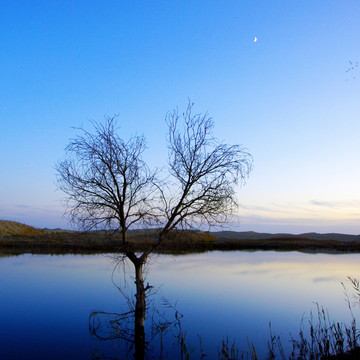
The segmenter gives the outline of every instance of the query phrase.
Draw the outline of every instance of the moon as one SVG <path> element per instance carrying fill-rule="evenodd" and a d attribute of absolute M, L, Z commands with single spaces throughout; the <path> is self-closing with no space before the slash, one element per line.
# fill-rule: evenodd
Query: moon
<path fill-rule="evenodd" d="M 254 42 L 255 44 L 258 40 L 258 39 L 255 35 Z"/>

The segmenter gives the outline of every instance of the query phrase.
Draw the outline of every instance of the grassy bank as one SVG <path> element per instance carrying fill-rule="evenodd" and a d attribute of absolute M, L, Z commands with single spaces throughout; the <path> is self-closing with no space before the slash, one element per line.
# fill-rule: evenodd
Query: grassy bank
<path fill-rule="evenodd" d="M 224 251 L 231 250 L 246 250 L 250 251 L 263 250 L 341 253 L 360 253 L 360 241 L 358 236 L 335 234 L 304 234 L 300 235 L 280 234 L 271 234 L 224 232 L 179 231 L 171 234 L 167 240 L 158 248 L 158 252 L 176 254 L 180 253 L 199 252 L 218 250 Z M 36 229 L 26 225 L 8 221 L 0 221 L 0 250 L 4 252 L 9 251 L 20 253 L 24 252 L 37 253 L 104 253 L 121 251 L 121 239 L 119 235 L 98 231 L 88 232 L 41 229 Z M 156 241 L 156 230 L 134 230 L 128 232 L 129 240 L 135 251 L 145 250 L 150 244 Z"/>

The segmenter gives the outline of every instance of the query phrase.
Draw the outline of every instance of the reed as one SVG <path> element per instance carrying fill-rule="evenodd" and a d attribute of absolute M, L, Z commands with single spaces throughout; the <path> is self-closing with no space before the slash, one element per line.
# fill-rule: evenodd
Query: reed
<path fill-rule="evenodd" d="M 292 351 L 287 357 L 284 352 L 280 336 L 273 335 L 270 322 L 270 339 L 268 342 L 268 351 L 266 359 L 271 360 L 279 359 L 284 360 L 320 360 L 353 359 L 360 359 L 360 350 L 359 343 L 360 333 L 352 306 L 354 300 L 357 305 L 360 305 L 360 281 L 349 277 L 352 288 L 352 293 L 351 295 L 343 282 L 342 285 L 345 295 L 345 301 L 351 315 L 351 320 L 350 325 L 332 320 L 327 310 L 322 306 L 316 303 L 316 313 L 310 312 L 310 317 L 309 321 L 305 323 L 304 318 L 302 319 L 299 332 L 296 337 L 291 336 Z M 219 360 L 258 359 L 256 353 L 254 346 L 248 340 L 249 350 L 244 352 L 239 356 L 239 352 L 234 343 L 230 345 L 227 337 L 224 339 L 220 347 L 219 356 Z"/>

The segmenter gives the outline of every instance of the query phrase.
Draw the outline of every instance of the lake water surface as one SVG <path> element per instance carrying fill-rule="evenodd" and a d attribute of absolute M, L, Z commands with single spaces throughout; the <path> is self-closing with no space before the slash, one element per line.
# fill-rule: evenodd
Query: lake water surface
<path fill-rule="evenodd" d="M 200 355 L 200 341 L 208 360 L 218 358 L 218 351 L 223 339 L 228 336 L 230 343 L 234 340 L 239 349 L 247 350 L 247 338 L 254 344 L 261 359 L 266 353 L 266 343 L 269 339 L 269 321 L 273 332 L 281 336 L 283 346 L 287 352 L 290 348 L 290 332 L 296 337 L 300 328 L 301 318 L 308 319 L 310 311 L 316 312 L 315 301 L 325 307 L 333 320 L 348 322 L 350 318 L 341 282 L 351 287 L 346 276 L 360 277 L 360 254 L 337 255 L 323 254 L 307 254 L 295 252 L 235 252 L 213 252 L 178 256 L 158 255 L 151 258 L 146 276 L 155 293 L 148 299 L 150 309 L 146 322 L 150 325 L 153 312 L 162 319 L 162 313 L 171 323 L 175 318 L 175 309 L 182 314 L 181 325 L 188 348 L 193 350 L 190 358 L 198 359 Z M 132 266 L 120 264 L 114 272 L 115 262 L 108 255 L 30 255 L 0 257 L 0 281 L 1 285 L 0 302 L 0 359 L 125 359 L 124 348 L 117 339 L 101 341 L 89 333 L 89 317 L 92 311 L 96 310 L 108 313 L 122 313 L 128 311 L 126 294 L 131 301 L 133 297 Z M 170 359 L 175 356 L 172 349 L 175 336 L 167 329 L 163 335 L 167 354 Z M 104 334 L 115 333 L 107 314 L 100 322 Z M 354 314 L 358 315 L 359 309 L 354 308 Z"/>

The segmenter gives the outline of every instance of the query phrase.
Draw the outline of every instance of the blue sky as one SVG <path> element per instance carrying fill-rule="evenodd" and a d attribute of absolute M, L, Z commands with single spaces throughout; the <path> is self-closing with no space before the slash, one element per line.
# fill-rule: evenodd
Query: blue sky
<path fill-rule="evenodd" d="M 63 216 L 62 193 L 56 190 L 54 164 L 64 156 L 64 148 L 74 133 L 73 127 L 85 125 L 89 119 L 102 120 L 104 116 L 117 114 L 124 137 L 134 133 L 146 135 L 148 143 L 147 161 L 155 167 L 166 163 L 165 114 L 176 107 L 184 109 L 189 98 L 193 101 L 197 112 L 208 112 L 215 119 L 215 136 L 229 143 L 242 144 L 254 155 L 254 169 L 245 186 L 239 192 L 239 223 L 231 225 L 234 230 L 302 233 L 306 231 L 360 233 L 360 147 L 358 138 L 360 133 L 360 68 L 355 65 L 360 59 L 360 1 L 211 1 L 15 1 L 1 1 L 0 24 L 0 170 L 0 218 L 23 222 L 38 227 L 67 227 L 67 221 Z"/>

